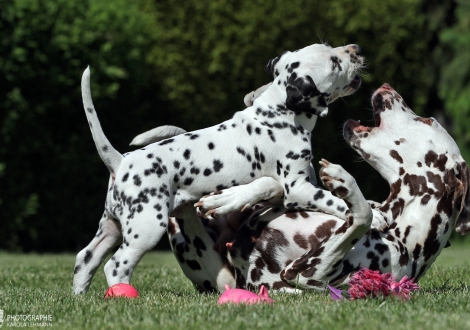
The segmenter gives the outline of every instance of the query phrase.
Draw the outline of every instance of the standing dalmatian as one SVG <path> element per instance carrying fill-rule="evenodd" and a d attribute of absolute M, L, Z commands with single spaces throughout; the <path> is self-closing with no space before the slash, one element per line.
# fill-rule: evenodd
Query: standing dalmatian
<path fill-rule="evenodd" d="M 112 248 L 120 244 L 119 249 L 105 265 L 105 272 L 108 284 L 129 283 L 134 269 L 144 254 L 155 246 L 167 229 L 169 216 L 174 216 L 189 225 L 198 223 L 192 205 L 204 195 L 214 191 L 249 183 L 261 177 L 271 177 L 283 187 L 284 205 L 290 210 L 299 209 L 322 210 L 343 219 L 347 218 L 346 203 L 310 183 L 311 133 L 318 116 L 326 116 L 329 104 L 339 97 L 351 94 L 360 86 L 359 70 L 364 65 L 359 46 L 355 45 L 333 48 L 318 43 L 293 52 L 287 52 L 269 62 L 267 68 L 275 77 L 271 85 L 254 101 L 252 106 L 235 114 L 233 118 L 215 126 L 176 136 L 123 155 L 113 148 L 102 131 L 91 97 L 89 68 L 85 70 L 82 80 L 82 94 L 86 116 L 99 154 L 111 173 L 109 180 L 104 212 L 95 238 L 77 255 L 74 273 L 73 292 L 77 294 L 86 292 L 98 267 Z M 221 289 L 225 283 L 225 267 L 221 263 L 216 270 L 218 280 L 214 285 Z M 206 269 L 214 265 L 206 260 L 202 265 L 194 260 L 185 260 L 190 269 Z"/>

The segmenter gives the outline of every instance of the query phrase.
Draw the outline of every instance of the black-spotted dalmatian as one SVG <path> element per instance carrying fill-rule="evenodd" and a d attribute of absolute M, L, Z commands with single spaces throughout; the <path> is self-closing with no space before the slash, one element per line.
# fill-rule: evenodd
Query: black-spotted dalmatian
<path fill-rule="evenodd" d="M 227 243 L 227 259 L 223 253 L 220 257 L 231 267 L 237 287 L 255 290 L 261 285 L 271 289 L 292 292 L 299 289 L 322 290 L 329 284 L 337 286 L 347 284 L 351 274 L 362 267 L 388 272 L 400 279 L 405 275 L 418 281 L 426 272 L 446 245 L 453 229 L 463 235 L 470 231 L 470 217 L 469 170 L 454 140 L 435 119 L 418 117 L 406 104 L 400 95 L 389 84 L 385 84 L 372 95 L 372 101 L 376 127 L 362 127 L 358 121 L 348 120 L 344 126 L 344 137 L 348 144 L 359 153 L 361 157 L 376 169 L 390 183 L 390 195 L 384 202 L 380 203 L 365 200 L 354 179 L 340 166 L 321 160 L 320 177 L 326 188 L 349 204 L 350 214 L 347 221 L 326 213 L 310 211 L 296 211 L 273 205 L 248 213 L 240 227 L 234 230 L 234 238 Z M 206 207 L 205 203 L 210 201 L 211 207 L 230 201 L 232 206 L 239 207 L 249 200 L 250 206 L 264 198 L 263 189 L 284 193 L 282 188 L 273 178 L 260 178 L 249 184 L 227 189 L 216 195 L 205 197 L 201 206 Z M 218 237 L 212 232 L 209 221 L 200 215 L 200 225 L 193 235 L 202 240 L 207 247 L 217 241 Z M 170 239 L 179 239 L 182 231 L 189 235 L 189 231 L 183 223 L 176 223 L 170 232 Z M 195 248 L 188 239 L 184 245 L 185 249 L 175 250 L 179 260 L 184 259 L 187 253 L 195 252 Z M 204 274 L 194 272 L 185 272 L 191 281 L 195 277 L 204 278 Z M 219 213 L 221 222 L 226 217 L 225 212 L 234 211 L 230 207 Z M 206 274 L 205 283 L 214 283 L 215 279 Z M 220 199 L 224 194 L 230 198 Z"/>
<path fill-rule="evenodd" d="M 351 94 L 360 86 L 359 71 L 364 63 L 359 46 L 355 45 L 334 48 L 321 44 L 315 44 L 293 52 L 287 52 L 269 62 L 267 68 L 274 76 L 273 82 L 254 102 L 252 106 L 235 114 L 232 119 L 212 127 L 176 136 L 123 155 L 113 148 L 103 133 L 91 98 L 89 69 L 85 70 L 82 79 L 82 93 L 85 111 L 99 155 L 111 172 L 104 212 L 95 238 L 77 255 L 74 272 L 73 289 L 74 294 L 86 292 L 97 269 L 111 249 L 122 241 L 118 250 L 105 266 L 105 272 L 108 284 L 129 283 L 134 269 L 144 254 L 156 245 L 167 228 L 169 215 L 175 216 L 189 226 L 197 223 L 193 206 L 204 194 L 241 184 L 245 184 L 264 176 L 273 177 L 284 189 L 284 205 L 289 209 L 301 208 L 324 211 L 345 219 L 346 206 L 342 201 L 312 185 L 309 177 L 311 153 L 311 132 L 318 116 L 325 116 L 328 111 L 327 105 L 339 97 Z M 191 270 L 204 269 L 216 269 L 217 279 L 214 285 L 223 291 L 225 268 L 221 262 L 214 268 L 215 261 L 205 259 L 201 262 L 186 258 L 185 263 Z M 320 199 L 319 194 L 332 197 L 327 199 Z"/>

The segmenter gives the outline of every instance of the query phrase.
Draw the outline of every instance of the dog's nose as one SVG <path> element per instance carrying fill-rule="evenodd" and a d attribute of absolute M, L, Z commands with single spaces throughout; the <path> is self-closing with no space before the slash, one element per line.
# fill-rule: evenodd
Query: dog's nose
<path fill-rule="evenodd" d="M 391 91 L 395 90 L 387 83 L 385 83 L 380 87 L 383 89 L 389 90 Z"/>

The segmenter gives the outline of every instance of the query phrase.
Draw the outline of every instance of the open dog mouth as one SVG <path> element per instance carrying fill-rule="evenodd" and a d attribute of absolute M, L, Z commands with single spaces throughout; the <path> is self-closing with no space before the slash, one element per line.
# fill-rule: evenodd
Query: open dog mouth
<path fill-rule="evenodd" d="M 360 124 L 360 121 L 350 120 L 348 120 L 347 125 L 352 128 L 352 130 L 356 133 L 366 132 L 370 132 L 371 131 L 373 127 L 364 126 Z"/>
<path fill-rule="evenodd" d="M 362 81 L 360 76 L 359 75 L 355 75 L 355 76 L 349 85 L 349 87 L 355 90 L 359 89 L 360 86 Z"/>
<path fill-rule="evenodd" d="M 374 93 L 371 101 L 373 109 L 373 115 L 375 123 L 375 127 L 371 127 L 365 126 L 360 124 L 360 121 L 348 120 L 345 124 L 345 129 L 356 134 L 367 133 L 372 131 L 373 129 L 381 127 L 382 123 L 381 114 L 385 109 L 389 103 L 388 98 L 383 96 L 390 95 L 395 91 L 389 84 L 385 83 L 378 89 Z M 351 136 L 349 133 L 348 135 L 350 138 Z"/>

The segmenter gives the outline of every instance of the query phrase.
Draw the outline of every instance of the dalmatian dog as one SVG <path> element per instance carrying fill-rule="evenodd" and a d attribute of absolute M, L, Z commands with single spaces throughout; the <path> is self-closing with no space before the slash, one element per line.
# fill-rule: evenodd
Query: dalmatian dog
<path fill-rule="evenodd" d="M 257 210 L 253 209 L 240 220 L 241 225 L 234 230 L 233 239 L 227 242 L 226 255 L 221 255 L 233 268 L 234 279 L 237 287 L 255 290 L 263 285 L 270 289 L 291 292 L 302 290 L 324 290 L 327 284 L 338 286 L 347 284 L 351 274 L 363 267 L 390 273 L 399 280 L 405 275 L 417 281 L 424 275 L 445 247 L 453 229 L 463 235 L 470 231 L 470 217 L 469 170 L 454 140 L 435 119 L 418 117 L 406 104 L 400 95 L 386 83 L 371 96 L 376 127 L 367 127 L 354 120 L 347 121 L 344 126 L 343 134 L 346 141 L 362 158 L 376 169 L 390 184 L 390 195 L 383 203 L 366 201 L 351 175 L 339 166 L 322 159 L 320 177 L 325 187 L 349 206 L 349 213 L 347 221 L 325 212 L 290 210 L 282 206 L 268 205 Z M 272 178 L 264 177 L 244 186 L 244 190 L 229 188 L 216 195 L 206 196 L 206 200 L 227 194 L 233 199 L 238 199 L 242 201 L 233 205 L 241 205 L 251 198 L 250 205 L 264 198 L 260 187 L 282 194 L 284 189 Z M 209 244 L 218 240 L 212 232 L 209 236 L 210 225 L 200 213 L 200 235 Z M 182 254 L 178 258 L 185 258 L 185 250 L 174 252 Z M 193 247 L 186 242 L 186 251 L 192 251 Z M 222 211 L 219 220 L 227 216 Z M 177 229 L 172 237 L 179 236 Z M 208 283 L 214 280 L 207 276 Z"/>
<path fill-rule="evenodd" d="M 359 71 L 364 64 L 359 46 L 351 45 L 334 48 L 321 44 L 315 44 L 293 52 L 287 52 L 269 62 L 266 69 L 274 75 L 273 83 L 254 101 L 252 106 L 236 113 L 233 118 L 213 127 L 178 135 L 123 155 L 113 148 L 101 128 L 91 97 L 89 67 L 85 71 L 82 78 L 82 94 L 86 116 L 99 154 L 111 174 L 109 180 L 104 212 L 96 236 L 77 256 L 74 270 L 73 293 L 78 294 L 86 292 L 97 269 L 111 249 L 122 241 L 117 251 L 104 267 L 108 284 L 129 283 L 134 269 L 144 254 L 155 246 L 167 229 L 170 216 L 174 216 L 190 226 L 198 222 L 192 205 L 203 196 L 213 191 L 249 183 L 261 177 L 271 177 L 283 187 L 283 205 L 290 210 L 298 209 L 321 210 L 345 219 L 347 208 L 343 201 L 316 187 L 310 181 L 311 133 L 318 116 L 325 116 L 328 111 L 328 104 L 340 97 L 352 94 L 360 85 Z M 222 291 L 229 273 L 223 263 L 214 267 L 215 261 L 205 259 L 202 264 L 193 259 L 185 259 L 185 264 L 192 269 L 216 269 L 216 282 L 212 284 Z"/>

